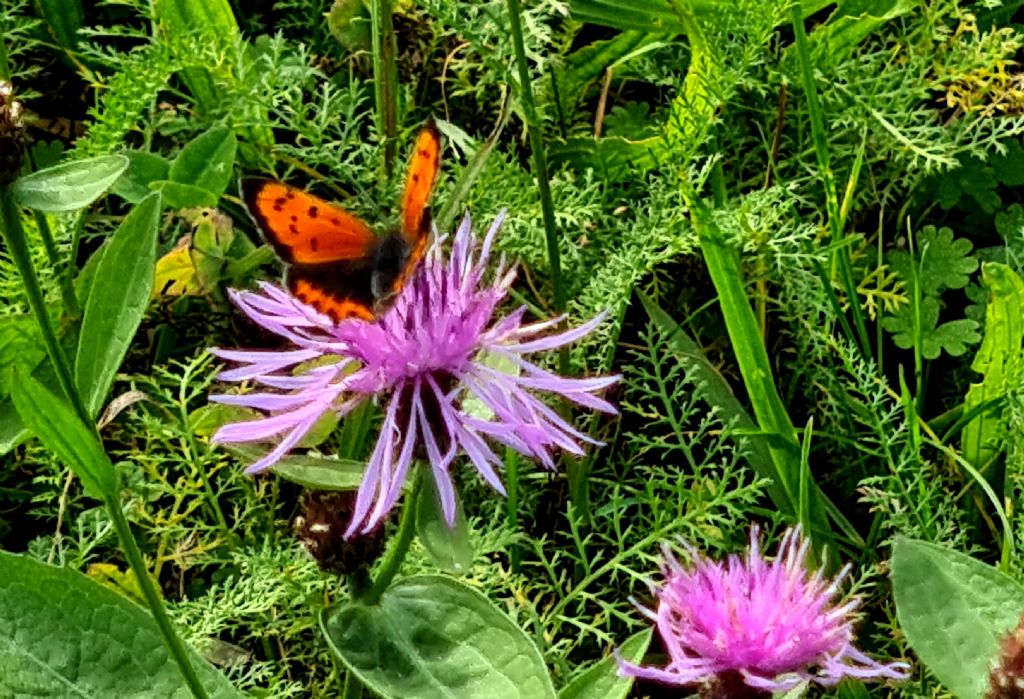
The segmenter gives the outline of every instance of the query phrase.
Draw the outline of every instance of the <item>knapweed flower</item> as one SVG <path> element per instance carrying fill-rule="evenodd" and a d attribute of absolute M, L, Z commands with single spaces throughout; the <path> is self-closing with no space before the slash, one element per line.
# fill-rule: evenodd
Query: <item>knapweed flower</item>
<path fill-rule="evenodd" d="M 741 678 L 747 687 L 766 692 L 785 691 L 806 680 L 830 686 L 847 677 L 869 680 L 906 678 L 906 663 L 878 664 L 855 647 L 852 616 L 859 600 L 852 599 L 836 604 L 840 583 L 848 571 L 847 567 L 833 580 L 827 580 L 821 570 L 811 574 L 804 565 L 809 544 L 796 529 L 787 530 L 774 561 L 767 562 L 759 550 L 757 528 L 753 528 L 747 558 L 732 556 L 725 562 L 716 562 L 687 547 L 694 561 L 688 568 L 680 564 L 666 545 L 662 567 L 665 582 L 655 590 L 657 609 L 642 611 L 654 621 L 671 661 L 663 668 L 643 667 L 619 659 L 620 674 L 680 685 L 731 684 L 733 678 Z"/>
<path fill-rule="evenodd" d="M 600 316 L 577 328 L 551 334 L 562 318 L 524 325 L 525 306 L 501 318 L 497 312 L 516 274 L 501 261 L 490 271 L 492 244 L 504 215 L 495 220 L 481 246 L 473 233 L 468 215 L 458 229 L 448 255 L 437 238 L 423 261 L 386 311 L 373 321 L 351 318 L 336 323 L 274 285 L 265 282 L 257 292 L 232 291 L 232 299 L 251 320 L 291 342 L 295 348 L 279 351 L 214 350 L 214 355 L 240 365 L 221 374 L 223 380 L 252 381 L 271 390 L 239 395 L 212 396 L 210 400 L 255 408 L 268 414 L 264 418 L 223 426 L 213 437 L 219 443 L 278 441 L 274 448 L 246 470 L 251 473 L 269 468 L 300 442 L 321 417 L 333 410 L 343 416 L 366 399 L 377 398 L 384 404 L 381 432 L 365 470 L 346 537 L 371 531 L 396 503 L 415 457 L 427 458 L 447 521 L 454 522 L 457 501 L 449 472 L 458 454 L 465 454 L 485 481 L 504 495 L 504 488 L 495 468 L 502 464 L 489 441 L 504 444 L 553 468 L 555 449 L 581 456 L 583 442 L 597 444 L 535 394 L 562 397 L 584 407 L 612 413 L 613 406 L 595 394 L 618 380 L 614 377 L 568 379 L 552 373 L 529 361 L 526 355 L 553 350 L 584 337 L 602 321 Z"/>

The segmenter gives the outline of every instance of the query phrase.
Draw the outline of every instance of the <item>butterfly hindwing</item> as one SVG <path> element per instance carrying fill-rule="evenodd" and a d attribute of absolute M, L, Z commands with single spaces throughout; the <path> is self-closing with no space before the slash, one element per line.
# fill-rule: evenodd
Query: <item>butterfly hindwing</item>
<path fill-rule="evenodd" d="M 284 183 L 258 178 L 244 178 L 241 183 L 242 200 L 271 245 L 284 262 L 292 264 L 318 264 L 371 257 L 377 239 L 372 230 L 356 216 L 320 198 Z"/>
<path fill-rule="evenodd" d="M 286 282 L 292 294 L 301 301 L 308 304 L 337 321 L 351 317 L 356 317 L 371 320 L 374 316 L 375 299 L 371 287 L 373 269 L 367 260 L 353 260 L 324 265 L 296 265 L 289 268 L 286 274 Z"/>

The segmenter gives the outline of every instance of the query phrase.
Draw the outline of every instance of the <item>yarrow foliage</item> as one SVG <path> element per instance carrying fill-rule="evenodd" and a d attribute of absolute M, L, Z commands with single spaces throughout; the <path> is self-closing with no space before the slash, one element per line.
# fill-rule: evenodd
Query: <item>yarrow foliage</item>
<path fill-rule="evenodd" d="M 811 575 L 804 564 L 809 544 L 794 528 L 786 532 L 775 560 L 767 562 L 760 552 L 757 529 L 753 528 L 747 558 L 732 556 L 724 563 L 713 561 L 687 546 L 694 562 L 690 568 L 681 565 L 668 548 L 664 546 L 663 585 L 656 590 L 657 610 L 642 610 L 654 621 L 671 660 L 665 668 L 644 667 L 619 659 L 620 674 L 680 685 L 730 683 L 737 674 L 748 687 L 767 692 L 787 691 L 806 679 L 830 687 L 846 677 L 864 680 L 905 679 L 907 666 L 903 663 L 880 664 L 855 648 L 852 615 L 859 602 L 854 598 L 837 605 L 833 602 L 848 568 L 829 582 L 820 570 Z"/>
<path fill-rule="evenodd" d="M 464 453 L 487 482 L 504 495 L 504 487 L 495 470 L 501 463 L 488 440 L 504 444 L 554 469 L 557 448 L 577 456 L 583 453 L 581 442 L 598 443 L 575 428 L 535 394 L 557 395 L 585 407 L 612 413 L 615 407 L 595 394 L 616 381 L 617 377 L 574 379 L 557 376 L 526 359 L 527 354 L 554 350 L 589 334 L 602 320 L 601 315 L 577 328 L 549 334 L 564 318 L 524 325 L 525 306 L 502 318 L 496 314 L 516 274 L 500 260 L 489 274 L 492 245 L 504 215 L 493 223 L 481 246 L 473 233 L 468 215 L 460 226 L 447 256 L 437 236 L 424 261 L 388 309 L 375 320 L 348 319 L 335 323 L 273 284 L 263 283 L 258 291 L 231 291 L 232 300 L 253 321 L 294 344 L 296 348 L 279 351 L 212 350 L 218 357 L 242 365 L 221 374 L 223 381 L 252 381 L 271 390 L 247 394 L 210 396 L 213 401 L 250 407 L 269 413 L 264 418 L 223 426 L 213 438 L 216 443 L 279 441 L 271 451 L 247 469 L 251 473 L 269 468 L 296 446 L 322 416 L 333 410 L 343 416 L 365 400 L 376 397 L 386 404 L 380 434 L 364 475 L 346 536 L 372 530 L 396 503 L 415 457 L 427 457 L 448 523 L 455 522 L 456 498 L 449 470 L 459 453 Z M 466 408 L 469 396 L 489 414 Z M 492 367 L 496 363 L 511 367 L 511 372 Z"/>

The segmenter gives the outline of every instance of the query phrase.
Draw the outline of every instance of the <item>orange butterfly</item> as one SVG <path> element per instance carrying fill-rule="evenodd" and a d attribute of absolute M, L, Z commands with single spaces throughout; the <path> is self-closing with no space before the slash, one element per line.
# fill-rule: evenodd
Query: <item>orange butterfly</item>
<path fill-rule="evenodd" d="M 441 147 L 440 132 L 431 120 L 419 133 L 409 165 L 401 205 L 401 229 L 379 236 L 362 220 L 337 206 L 292 186 L 264 178 L 243 178 L 240 183 L 241 197 L 250 214 L 280 258 L 287 264 L 286 284 L 294 296 L 337 321 L 351 317 L 370 320 L 384 303 L 401 289 L 416 268 L 426 250 L 431 224 L 428 202 L 438 173 Z"/>

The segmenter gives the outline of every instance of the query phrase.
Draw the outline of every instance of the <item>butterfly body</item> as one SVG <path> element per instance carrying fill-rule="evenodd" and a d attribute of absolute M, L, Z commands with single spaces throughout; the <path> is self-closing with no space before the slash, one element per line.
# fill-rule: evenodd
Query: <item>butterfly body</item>
<path fill-rule="evenodd" d="M 439 166 L 440 135 L 435 126 L 429 124 L 420 133 L 409 165 L 402 202 L 401 227 L 379 236 L 359 218 L 335 205 L 302 190 L 283 183 L 261 178 L 243 178 L 240 183 L 241 197 L 253 219 L 286 267 L 285 282 L 294 296 L 337 321 L 352 317 L 372 319 L 401 288 L 416 269 L 425 252 L 431 225 L 428 203 Z"/>

